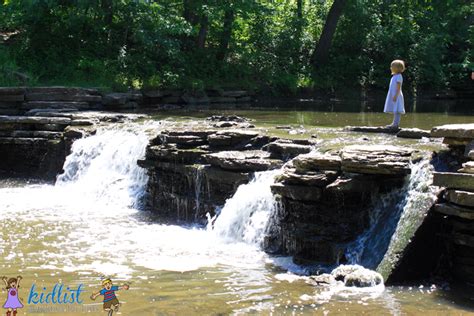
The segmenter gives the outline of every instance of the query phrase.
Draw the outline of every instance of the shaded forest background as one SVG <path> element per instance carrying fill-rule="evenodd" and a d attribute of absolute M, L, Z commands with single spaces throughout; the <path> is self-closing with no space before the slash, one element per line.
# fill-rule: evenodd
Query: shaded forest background
<path fill-rule="evenodd" d="M 466 0 L 260 0 L 168 0 L 147 1 L 117 0 L 0 0 L 0 85 L 19 85 L 28 78 L 28 84 L 39 85 L 55 84 L 102 87 L 106 89 L 123 90 L 130 88 L 180 88 L 197 90 L 207 88 L 244 88 L 277 95 L 289 95 L 306 90 L 385 89 L 390 76 L 389 67 L 391 60 L 398 58 L 405 60 L 408 66 L 405 81 L 411 91 L 461 89 L 469 83 L 472 69 L 472 45 L 474 38 L 472 1 Z"/>

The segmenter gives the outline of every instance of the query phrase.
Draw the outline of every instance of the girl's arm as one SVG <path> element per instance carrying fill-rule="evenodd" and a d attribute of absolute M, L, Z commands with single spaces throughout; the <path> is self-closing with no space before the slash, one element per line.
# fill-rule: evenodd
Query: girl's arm
<path fill-rule="evenodd" d="M 7 287 L 8 287 L 7 278 L 6 276 L 3 276 L 2 279 Z"/>
<path fill-rule="evenodd" d="M 17 276 L 17 288 L 21 287 L 20 286 L 20 282 L 22 279 L 22 277 L 21 276 Z"/>
<path fill-rule="evenodd" d="M 401 89 L 401 82 L 397 82 L 397 85 L 395 94 L 393 98 L 393 102 L 396 102 L 397 98 L 400 93 Z"/>

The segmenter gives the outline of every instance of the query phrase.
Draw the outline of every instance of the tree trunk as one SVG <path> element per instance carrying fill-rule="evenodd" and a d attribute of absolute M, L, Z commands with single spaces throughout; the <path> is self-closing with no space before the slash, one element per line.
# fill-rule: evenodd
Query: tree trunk
<path fill-rule="evenodd" d="M 345 0 L 335 0 L 329 12 L 318 43 L 311 57 L 311 62 L 314 68 L 323 66 L 328 60 L 330 50 L 333 37 L 335 33 L 338 21 L 343 12 L 344 7 L 347 1 Z"/>
<path fill-rule="evenodd" d="M 232 34 L 232 26 L 235 18 L 233 9 L 227 9 L 224 16 L 223 29 L 219 45 L 219 47 L 217 55 L 217 59 L 220 60 L 224 60 Z"/>
<path fill-rule="evenodd" d="M 297 0 L 297 16 L 300 21 L 303 17 L 303 0 Z"/>
<path fill-rule="evenodd" d="M 206 40 L 208 28 L 208 16 L 203 14 L 201 17 L 200 27 L 197 40 L 197 47 L 200 49 L 204 49 Z"/>

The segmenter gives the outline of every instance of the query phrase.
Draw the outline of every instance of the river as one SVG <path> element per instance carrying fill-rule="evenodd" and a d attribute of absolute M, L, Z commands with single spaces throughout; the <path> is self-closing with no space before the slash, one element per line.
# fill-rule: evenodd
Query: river
<path fill-rule="evenodd" d="M 462 287 L 439 280 L 400 286 L 380 286 L 363 289 L 349 288 L 342 286 L 314 287 L 306 276 L 300 276 L 301 268 L 291 263 L 291 258 L 269 256 L 260 249 L 258 237 L 273 208 L 267 175 L 261 173 L 252 183 L 240 187 L 233 199 L 228 200 L 213 228 L 162 224 L 153 214 L 140 210 L 147 178 L 146 172 L 135 164 L 136 160 L 143 156 L 148 139 L 146 132 L 176 122 L 185 123 L 217 113 L 236 114 L 252 118 L 256 125 L 280 136 L 297 137 L 315 136 L 323 146 L 336 147 L 355 142 L 394 143 L 431 150 L 442 148 L 440 141 L 399 139 L 389 135 L 366 135 L 342 132 L 340 127 L 347 125 L 384 125 L 389 123 L 390 116 L 378 113 L 350 113 L 291 110 L 283 111 L 238 109 L 212 111 L 200 110 L 154 113 L 154 120 L 111 127 L 99 131 L 96 135 L 77 141 L 64 166 L 65 172 L 52 184 L 22 179 L 3 179 L 0 183 L 1 274 L 10 277 L 21 275 L 20 299 L 27 303 L 32 284 L 46 294 L 57 282 L 74 289 L 83 284 L 82 304 L 27 304 L 19 313 L 42 315 L 77 315 L 89 311 L 95 315 L 103 314 L 101 300 L 94 301 L 89 298 L 91 293 L 101 289 L 101 277 L 110 276 L 115 285 L 130 284 L 130 289 L 116 292 L 122 305 L 118 315 L 225 315 L 229 314 L 300 315 L 467 315 L 474 312 L 473 296 Z M 402 127 L 430 128 L 440 124 L 473 122 L 474 116 L 448 113 L 411 113 L 402 118 Z M 296 133 L 275 129 L 275 125 L 292 125 Z M 255 208 L 250 214 L 246 214 L 250 208 Z M 1 293 L 6 299 L 6 290 Z"/>

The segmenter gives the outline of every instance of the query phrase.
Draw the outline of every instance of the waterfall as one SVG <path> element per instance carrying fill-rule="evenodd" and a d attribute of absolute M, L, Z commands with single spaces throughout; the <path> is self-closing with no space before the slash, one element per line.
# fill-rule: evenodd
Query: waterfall
<path fill-rule="evenodd" d="M 240 185 L 232 198 L 228 199 L 214 223 L 210 221 L 208 229 L 213 229 L 215 235 L 229 241 L 242 241 L 251 244 L 260 245 L 263 241 L 265 230 L 270 217 L 276 208 L 277 204 L 271 191 L 270 187 L 274 182 L 274 178 L 281 170 L 271 170 L 269 171 L 257 172 L 254 177 L 248 184 Z"/>
<path fill-rule="evenodd" d="M 99 128 L 95 135 L 76 140 L 72 145 L 71 154 L 67 157 L 63 168 L 64 172 L 57 177 L 56 187 L 73 191 L 75 196 L 79 197 L 81 202 L 86 201 L 103 205 L 108 205 L 130 207 L 137 207 L 144 194 L 147 181 L 146 171 L 137 165 L 137 160 L 144 156 L 149 140 L 146 129 L 156 129 L 157 122 L 150 122 L 142 124 L 133 123 Z"/>
<path fill-rule="evenodd" d="M 401 252 L 409 242 L 422 222 L 428 211 L 435 202 L 437 189 L 431 185 L 433 168 L 428 159 L 424 159 L 410 167 L 412 171 L 403 188 L 384 195 L 380 199 L 372 211 L 370 227 L 351 245 L 345 255 L 351 264 L 358 264 L 371 269 L 375 269 L 386 277 L 398 259 L 397 254 Z"/>

